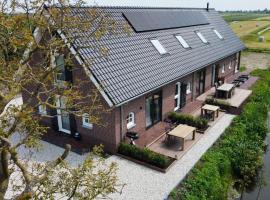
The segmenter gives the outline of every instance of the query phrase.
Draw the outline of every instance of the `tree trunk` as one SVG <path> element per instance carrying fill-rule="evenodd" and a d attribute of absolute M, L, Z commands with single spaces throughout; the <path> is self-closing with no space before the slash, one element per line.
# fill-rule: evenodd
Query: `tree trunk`
<path fill-rule="evenodd" d="M 8 189 L 9 181 L 10 176 L 8 167 L 9 155 L 8 151 L 4 149 L 0 150 L 0 199 L 4 199 L 7 189 Z"/>

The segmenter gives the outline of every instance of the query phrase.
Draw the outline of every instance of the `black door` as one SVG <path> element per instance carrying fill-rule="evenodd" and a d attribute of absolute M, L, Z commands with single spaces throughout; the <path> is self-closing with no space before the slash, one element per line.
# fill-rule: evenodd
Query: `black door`
<path fill-rule="evenodd" d="M 186 104 L 186 98 L 187 88 L 187 84 L 183 83 L 181 85 L 180 102 L 180 108 L 183 108 Z"/>
<path fill-rule="evenodd" d="M 203 94 L 205 91 L 205 82 L 206 70 L 204 69 L 200 71 L 199 74 L 199 95 Z"/>
<path fill-rule="evenodd" d="M 219 70 L 220 66 L 218 65 L 216 65 L 215 74 L 215 83 L 218 82 L 219 78 Z"/>

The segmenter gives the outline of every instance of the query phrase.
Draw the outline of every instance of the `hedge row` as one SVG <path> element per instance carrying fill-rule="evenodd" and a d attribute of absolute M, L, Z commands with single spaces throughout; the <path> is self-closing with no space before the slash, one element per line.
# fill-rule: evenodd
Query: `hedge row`
<path fill-rule="evenodd" d="M 228 128 L 226 130 L 224 134 L 219 140 L 214 147 L 209 150 L 197 164 L 190 173 L 185 181 L 181 184 L 179 188 L 171 192 L 171 197 L 174 199 L 189 200 L 223 200 L 228 199 L 233 188 L 237 185 L 237 189 L 241 191 L 248 187 L 255 179 L 259 169 L 263 164 L 263 158 L 265 143 L 264 143 L 267 133 L 266 120 L 270 105 L 270 70 L 257 70 L 252 73 L 260 78 L 252 89 L 253 93 L 249 102 L 246 104 L 242 113 L 234 119 L 232 125 Z"/>
<path fill-rule="evenodd" d="M 164 169 L 168 167 L 171 163 L 171 159 L 168 157 L 158 153 L 154 152 L 147 148 L 142 149 L 134 145 L 132 145 L 125 143 L 121 143 L 118 149 L 118 153 L 142 161 L 160 168 Z"/>
<path fill-rule="evenodd" d="M 228 102 L 224 100 L 217 99 L 212 97 L 207 97 L 205 101 L 206 105 L 207 104 L 218 106 L 223 110 L 229 110 L 231 106 L 232 105 Z"/>
<path fill-rule="evenodd" d="M 203 130 L 207 128 L 208 126 L 208 120 L 205 119 L 200 117 L 195 117 L 191 115 L 183 114 L 173 112 L 168 115 L 168 117 L 173 121 L 171 122 L 175 122 L 179 124 L 187 124 L 187 125 L 195 127 L 201 130 Z"/>

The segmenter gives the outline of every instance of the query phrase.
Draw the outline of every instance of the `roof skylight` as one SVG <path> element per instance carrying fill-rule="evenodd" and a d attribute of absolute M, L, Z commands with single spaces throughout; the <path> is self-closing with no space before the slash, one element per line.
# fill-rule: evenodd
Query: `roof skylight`
<path fill-rule="evenodd" d="M 222 35 L 215 29 L 213 29 L 214 33 L 218 36 L 219 39 L 223 40 L 224 39 Z"/>
<path fill-rule="evenodd" d="M 202 34 L 201 32 L 197 31 L 196 32 L 197 36 L 200 38 L 203 43 L 207 44 L 208 42 Z"/>
<path fill-rule="evenodd" d="M 177 38 L 181 45 L 185 48 L 190 48 L 189 44 L 184 40 L 182 36 L 178 35 L 174 36 Z"/>
<path fill-rule="evenodd" d="M 161 55 L 162 53 L 162 55 L 167 53 L 166 49 L 165 49 L 159 41 L 158 39 L 152 39 L 150 40 L 153 45 L 157 50 Z"/>

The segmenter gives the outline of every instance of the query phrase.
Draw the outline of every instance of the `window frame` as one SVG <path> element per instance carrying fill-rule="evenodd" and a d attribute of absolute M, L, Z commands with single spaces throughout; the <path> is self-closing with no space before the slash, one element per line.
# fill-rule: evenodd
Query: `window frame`
<path fill-rule="evenodd" d="M 41 103 L 38 107 L 39 114 L 42 115 L 47 115 L 47 109 L 46 105 L 42 104 Z"/>
<path fill-rule="evenodd" d="M 128 115 L 126 119 L 126 123 L 128 123 L 126 125 L 128 130 L 131 129 L 136 126 L 135 121 L 135 113 L 134 112 L 130 112 L 129 114 L 128 112 Z"/>
<path fill-rule="evenodd" d="M 177 34 L 175 36 L 178 41 L 184 49 L 190 49 L 191 48 L 189 44 L 187 42 L 181 35 Z"/>
<path fill-rule="evenodd" d="M 175 101 L 176 99 L 177 101 L 176 107 L 174 104 L 174 111 L 176 111 L 180 109 L 180 105 L 181 91 L 181 83 L 179 82 L 178 81 L 175 85 L 176 88 L 174 89 L 176 90 L 177 87 L 177 92 L 174 97 L 174 103 Z"/>
<path fill-rule="evenodd" d="M 201 41 L 205 44 L 209 44 L 209 42 L 208 41 L 200 31 L 195 31 L 196 34 Z"/>
<path fill-rule="evenodd" d="M 222 67 L 222 74 L 226 73 L 225 72 L 225 64 L 223 64 Z"/>
<path fill-rule="evenodd" d="M 85 128 L 92 129 L 93 128 L 93 124 L 90 122 L 90 118 L 89 114 L 85 113 L 84 113 L 82 117 L 82 126 Z M 89 122 L 86 121 L 87 119 L 88 121 Z"/>
<path fill-rule="evenodd" d="M 58 84 L 59 83 L 64 82 L 66 81 L 66 77 L 65 64 L 65 58 L 64 54 L 60 54 L 56 53 L 54 55 L 54 61 L 53 59 L 54 67 L 55 69 L 56 67 L 55 80 Z M 57 62 L 57 58 L 59 57 L 63 57 L 63 73 L 62 71 L 64 78 L 64 80 L 60 79 L 58 79 L 58 75 L 61 73 L 59 73 L 57 67 L 58 69 L 58 66 L 56 62 Z M 62 74 L 61 75 L 62 77 Z"/>
<path fill-rule="evenodd" d="M 163 101 L 163 97 L 162 90 L 153 93 L 145 98 L 145 120 L 146 130 L 152 127 L 156 124 L 162 121 L 162 115 L 163 105 L 162 107 Z M 156 109 L 157 107 L 155 107 L 153 103 L 156 100 L 158 100 L 158 106 L 159 113 L 155 113 L 153 109 Z M 147 113 L 147 101 L 150 101 L 150 105 L 149 110 L 151 112 Z M 147 115 L 148 113 L 151 121 L 151 122 L 148 126 L 147 123 Z M 154 117 L 155 117 L 159 118 L 155 120 Z M 155 98 L 155 96 L 158 96 L 158 98 Z"/>
<path fill-rule="evenodd" d="M 151 38 L 150 41 L 151 43 L 159 53 L 160 55 L 164 55 L 168 54 L 168 52 L 164 46 L 162 44 L 157 38 Z"/>
<path fill-rule="evenodd" d="M 213 31 L 220 40 L 224 40 L 224 38 L 217 29 L 214 28 L 212 29 Z"/>
<path fill-rule="evenodd" d="M 192 92 L 192 88 L 191 90 L 192 87 L 191 84 L 192 86 L 191 81 L 190 81 L 188 82 L 187 83 L 187 87 L 186 94 L 190 94 Z"/>

